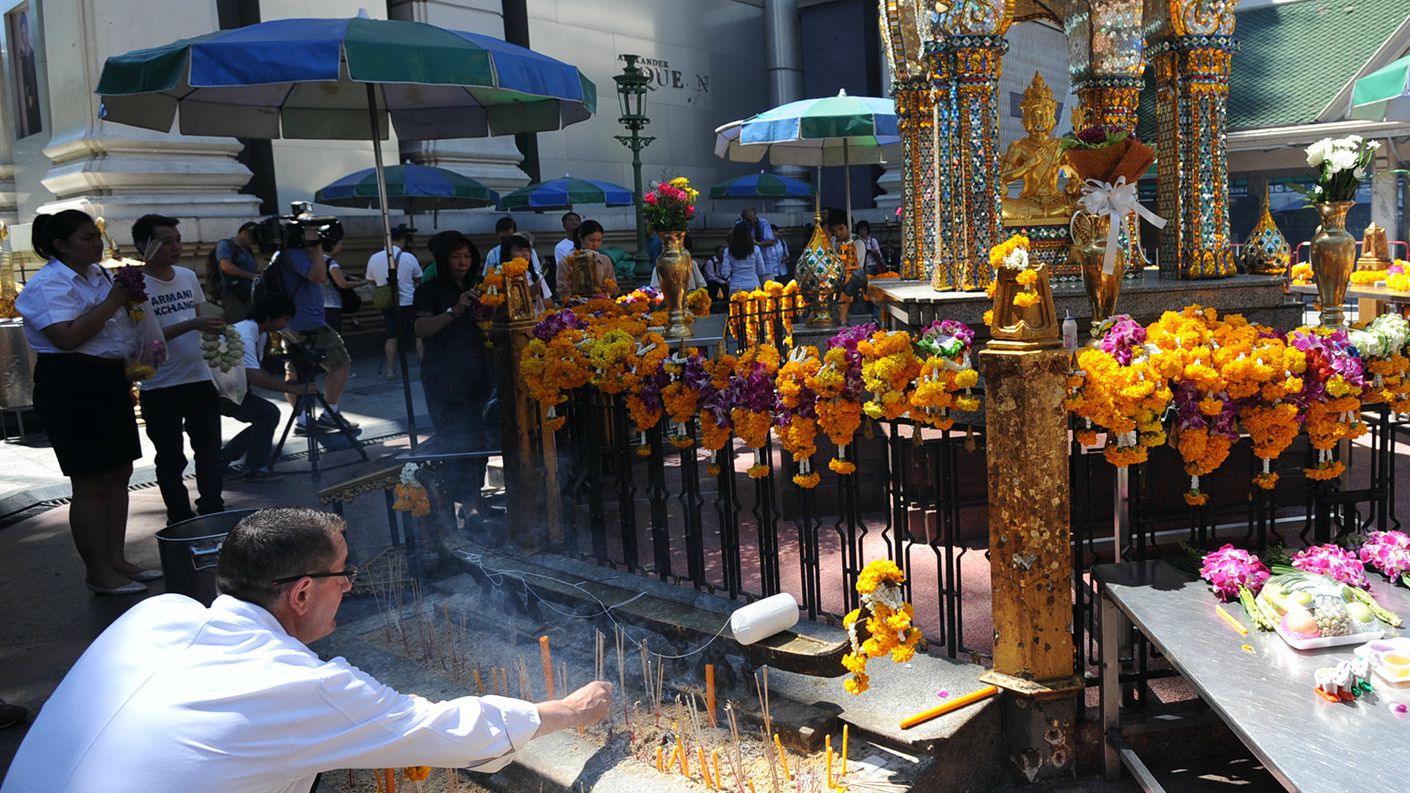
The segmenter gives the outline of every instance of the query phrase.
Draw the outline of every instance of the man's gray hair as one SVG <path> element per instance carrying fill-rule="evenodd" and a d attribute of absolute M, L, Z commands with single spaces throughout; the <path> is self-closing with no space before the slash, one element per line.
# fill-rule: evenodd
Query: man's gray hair
<path fill-rule="evenodd" d="M 272 508 L 258 511 L 242 519 L 227 536 L 221 548 L 216 574 L 218 592 L 271 609 L 277 600 L 282 585 L 272 583 L 277 579 L 325 570 L 335 561 L 336 551 L 332 536 L 345 530 L 345 521 L 335 514 L 307 508 Z"/>

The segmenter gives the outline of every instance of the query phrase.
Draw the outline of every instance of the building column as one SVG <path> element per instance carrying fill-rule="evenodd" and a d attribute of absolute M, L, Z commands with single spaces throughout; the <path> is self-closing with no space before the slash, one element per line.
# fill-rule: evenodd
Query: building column
<path fill-rule="evenodd" d="M 798 0 L 764 0 L 764 37 L 769 101 L 772 107 L 803 99 L 803 77 Z M 811 209 L 810 202 L 804 199 L 792 198 L 776 201 L 775 206 L 780 212 L 807 211 Z M 810 182 L 814 181 L 811 169 L 800 166 L 780 166 L 773 169 L 777 173 Z M 820 189 L 820 185 L 814 184 L 815 190 Z"/>
<path fill-rule="evenodd" d="M 1158 144 L 1158 212 L 1168 223 L 1161 235 L 1161 275 L 1187 279 L 1221 278 L 1236 274 L 1228 216 L 1228 182 L 1226 145 L 1228 81 L 1232 55 L 1236 46 L 1232 36 L 1173 36 L 1148 49 L 1154 68 L 1156 84 Z"/>
<path fill-rule="evenodd" d="M 141 15 L 133 15 L 126 3 L 115 0 L 46 0 L 41 7 L 41 28 L 47 65 L 47 141 L 41 152 L 51 161 L 39 184 L 51 194 L 38 199 L 39 206 L 21 208 L 22 214 L 74 208 L 105 217 L 119 242 L 126 242 L 129 223 L 145 213 L 161 213 L 189 221 L 182 229 L 185 239 L 211 241 L 230 235 L 240 223 L 259 215 L 259 198 L 238 193 L 252 173 L 235 158 L 242 146 L 232 138 L 202 137 L 155 132 L 101 120 L 95 88 L 106 57 L 176 39 L 209 33 L 219 28 L 215 4 L 173 0 L 150 0 Z M 151 19 L 162 19 L 160 43 L 152 41 Z"/>

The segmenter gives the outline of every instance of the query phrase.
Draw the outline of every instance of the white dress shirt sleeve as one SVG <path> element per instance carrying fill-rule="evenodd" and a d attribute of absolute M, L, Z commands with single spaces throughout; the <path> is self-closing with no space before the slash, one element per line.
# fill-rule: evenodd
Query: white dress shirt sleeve
<path fill-rule="evenodd" d="M 328 726 L 329 735 L 315 728 L 306 732 L 308 743 L 297 751 L 295 761 L 311 773 L 340 768 L 383 768 L 425 765 L 491 773 L 505 767 L 538 731 L 540 720 L 535 704 L 496 696 L 466 697 L 438 702 L 399 693 L 337 657 L 325 666 L 328 671 L 318 694 L 346 723 Z"/>

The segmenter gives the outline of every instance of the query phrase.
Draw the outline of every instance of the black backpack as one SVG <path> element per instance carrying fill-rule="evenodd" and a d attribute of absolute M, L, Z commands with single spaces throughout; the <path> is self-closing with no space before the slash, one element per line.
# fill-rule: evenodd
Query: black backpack
<path fill-rule="evenodd" d="M 284 295 L 291 299 L 307 284 L 307 280 L 299 275 L 281 253 L 276 253 L 255 283 L 253 291 L 253 300 L 257 301 L 264 297 L 274 295 Z M 293 290 L 288 290 L 285 271 L 289 271 L 297 283 Z"/>

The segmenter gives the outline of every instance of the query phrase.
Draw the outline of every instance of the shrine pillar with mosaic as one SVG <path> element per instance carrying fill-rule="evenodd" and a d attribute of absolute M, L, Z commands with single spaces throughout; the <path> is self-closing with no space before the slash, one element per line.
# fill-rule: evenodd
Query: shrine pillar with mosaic
<path fill-rule="evenodd" d="M 960 261 L 968 250 L 969 228 L 964 222 L 965 203 L 962 197 L 959 160 L 960 150 L 957 141 L 957 108 L 954 79 L 954 59 L 947 40 L 936 23 L 932 29 L 935 33 L 925 45 L 925 57 L 928 64 L 933 97 L 931 134 L 925 143 L 932 147 L 934 166 L 920 177 L 930 181 L 935 198 L 931 221 L 936 239 L 934 246 L 935 258 L 926 264 L 925 276 L 936 291 L 959 290 L 961 281 Z"/>
<path fill-rule="evenodd" d="M 1234 50 L 1235 1 L 1231 0 L 1165 0 L 1146 9 L 1147 55 L 1153 65 L 1156 92 L 1158 172 L 1158 214 L 1168 221 L 1161 235 L 1160 260 L 1161 276 L 1186 279 L 1222 278 L 1236 274 L 1229 224 L 1228 176 L 1226 142 L 1229 75 Z"/>
<path fill-rule="evenodd" d="M 938 240 L 937 184 L 933 176 L 936 168 L 935 93 L 925 47 L 930 34 L 929 22 L 921 0 L 880 0 L 880 27 L 893 80 L 891 92 L 895 100 L 902 154 L 902 245 L 901 278 L 906 279 L 923 279 L 935 260 Z"/>
<path fill-rule="evenodd" d="M 994 276 L 988 261 L 989 249 L 1003 240 L 1001 197 L 1004 191 L 1000 173 L 998 84 L 1008 43 L 1004 36 L 1013 21 L 1014 0 L 971 0 L 955 3 L 936 17 L 937 35 L 944 34 L 947 46 L 942 59 L 949 62 L 954 119 L 952 146 L 958 149 L 950 167 L 956 193 L 955 229 L 965 228 L 964 247 L 954 251 L 955 270 L 946 286 L 967 291 L 986 288 Z M 953 234 L 949 244 L 957 244 Z"/>
<path fill-rule="evenodd" d="M 1067 37 L 1069 74 L 1077 101 L 1071 116 L 1074 132 L 1092 126 L 1110 127 L 1134 134 L 1138 120 L 1138 109 L 1145 69 L 1142 0 L 1069 0 L 1062 22 Z M 1141 245 L 1139 217 L 1132 212 L 1122 236 L 1127 262 L 1126 278 L 1140 278 L 1145 255 Z M 1081 276 L 1074 267 L 1064 266 L 1054 271 L 1060 280 L 1074 280 Z"/>

